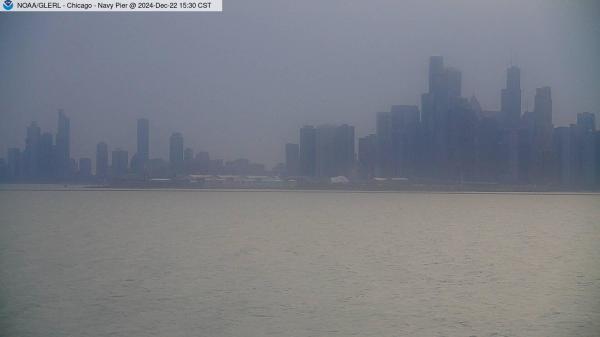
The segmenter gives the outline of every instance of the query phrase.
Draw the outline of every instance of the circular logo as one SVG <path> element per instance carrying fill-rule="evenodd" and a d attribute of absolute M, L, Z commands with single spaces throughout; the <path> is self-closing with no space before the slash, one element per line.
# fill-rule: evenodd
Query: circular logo
<path fill-rule="evenodd" d="M 14 5 L 12 1 L 13 0 L 4 0 L 3 7 L 6 10 L 10 10 L 12 9 Z"/>

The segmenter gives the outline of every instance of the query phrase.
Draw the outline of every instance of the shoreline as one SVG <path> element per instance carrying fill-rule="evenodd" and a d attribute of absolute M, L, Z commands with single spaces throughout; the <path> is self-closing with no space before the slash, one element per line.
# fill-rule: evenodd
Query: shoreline
<path fill-rule="evenodd" d="M 87 191 L 91 192 L 112 191 L 116 192 L 139 191 L 189 192 L 282 192 L 319 193 L 388 193 L 393 194 L 397 193 L 402 194 L 497 194 L 522 195 L 600 195 L 600 191 L 570 190 L 505 190 L 447 189 L 411 189 L 407 188 L 403 189 L 385 189 L 349 187 L 341 188 L 332 188 L 324 187 L 320 188 L 308 187 L 304 188 L 300 187 L 292 188 L 229 187 L 214 188 L 202 187 L 162 186 L 163 187 L 151 186 L 115 186 L 80 184 L 0 184 L 0 192 L 5 191 L 58 192 L 72 192 Z"/>

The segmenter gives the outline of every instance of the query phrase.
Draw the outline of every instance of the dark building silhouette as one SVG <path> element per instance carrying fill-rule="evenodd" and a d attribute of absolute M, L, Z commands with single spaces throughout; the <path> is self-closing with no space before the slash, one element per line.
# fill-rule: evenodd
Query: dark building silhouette
<path fill-rule="evenodd" d="M 316 163 L 317 159 L 316 140 L 316 129 L 312 126 L 305 126 L 300 129 L 299 159 L 300 161 L 300 170 L 301 175 L 311 177 L 316 177 Z"/>
<path fill-rule="evenodd" d="M 142 118 L 137 120 L 137 154 L 141 164 L 144 164 L 149 160 L 149 119 Z"/>
<path fill-rule="evenodd" d="M 70 142 L 70 121 L 61 108 L 58 112 L 58 124 L 56 138 L 56 166 L 57 174 L 60 179 L 68 179 L 70 175 L 71 171 Z"/>
<path fill-rule="evenodd" d="M 46 181 L 54 179 L 55 174 L 55 151 L 53 141 L 53 137 L 51 133 L 46 132 L 41 135 L 39 149 L 39 176 L 42 180 Z"/>
<path fill-rule="evenodd" d="M 184 158 L 184 142 L 183 137 L 181 133 L 175 132 L 170 137 L 169 144 L 169 159 L 172 170 L 176 173 L 181 172 L 183 168 Z"/>
<path fill-rule="evenodd" d="M 299 175 L 299 144 L 287 143 L 285 146 L 285 156 L 286 160 L 285 165 L 286 169 L 285 171 L 286 175 L 291 176 L 295 176 Z"/>
<path fill-rule="evenodd" d="M 194 156 L 193 149 L 192 149 L 188 147 L 184 149 L 184 161 L 186 162 L 190 162 L 192 161 Z"/>
<path fill-rule="evenodd" d="M 194 168 L 194 154 L 193 149 L 192 149 L 188 147 L 184 150 L 183 160 L 184 160 L 183 166 L 184 168 L 184 172 L 188 173 L 192 173 Z"/>
<path fill-rule="evenodd" d="M 521 125 L 521 110 L 522 92 L 520 82 L 520 69 L 515 66 L 510 66 L 506 72 L 506 88 L 501 90 L 501 117 L 500 121 L 502 128 L 501 143 L 503 147 L 500 153 L 505 156 L 502 159 L 502 177 L 505 182 L 515 183 L 519 181 L 519 129 Z"/>
<path fill-rule="evenodd" d="M 374 178 L 375 176 L 377 161 L 377 137 L 374 133 L 369 135 L 358 139 L 358 174 L 360 179 L 364 179 L 366 180 Z"/>
<path fill-rule="evenodd" d="M 15 181 L 20 179 L 22 174 L 22 156 L 21 152 L 19 148 L 9 148 L 7 152 L 7 176 L 9 180 Z"/>
<path fill-rule="evenodd" d="M 577 114 L 576 128 L 577 138 L 579 142 L 577 150 L 579 152 L 581 172 L 581 181 L 579 182 L 581 187 L 593 186 L 598 178 L 597 173 L 598 169 L 596 166 L 597 159 L 596 138 L 596 123 L 594 114 L 587 112 Z"/>
<path fill-rule="evenodd" d="M 520 70 L 517 66 L 512 66 L 507 69 L 506 88 L 501 90 L 501 103 L 502 121 L 503 127 L 511 129 L 516 129 L 520 126 L 521 110 L 521 94 L 522 94 L 520 82 Z"/>
<path fill-rule="evenodd" d="M 129 161 L 128 151 L 118 148 L 112 151 L 112 158 L 111 162 L 112 174 L 113 177 L 122 177 L 128 173 Z"/>
<path fill-rule="evenodd" d="M 376 125 L 377 133 L 377 175 L 381 177 L 406 177 L 415 175 L 417 169 L 418 143 L 419 117 L 419 110 L 417 106 L 401 105 L 393 105 L 390 112 L 381 112 L 377 114 L 377 121 Z"/>
<path fill-rule="evenodd" d="M 461 166 L 459 159 L 460 152 L 455 148 L 463 139 L 457 139 L 460 135 L 462 123 L 468 123 L 469 128 L 472 121 L 466 119 L 469 111 L 463 111 L 470 107 L 468 101 L 460 97 L 461 91 L 461 75 L 457 69 L 444 67 L 443 58 L 439 56 L 434 56 L 430 58 L 429 73 L 429 92 L 422 95 L 421 101 L 422 115 L 421 113 L 422 132 L 421 137 L 423 154 L 425 154 L 422 167 L 426 170 L 425 174 L 435 177 L 450 178 L 456 175 L 456 169 Z"/>
<path fill-rule="evenodd" d="M 407 181 L 422 184 L 527 184 L 532 186 L 581 189 L 600 188 L 600 132 L 596 127 L 596 116 L 588 112 L 578 113 L 575 124 L 554 128 L 552 117 L 552 100 L 550 87 L 536 88 L 534 110 L 521 113 L 522 92 L 520 68 L 511 65 L 506 71 L 506 87 L 500 91 L 501 107 L 499 111 L 484 110 L 475 96 L 468 99 L 462 97 L 462 74 L 458 69 L 445 66 L 441 55 L 429 58 L 428 91 L 421 96 L 421 107 L 410 105 L 393 105 L 390 110 L 376 114 L 376 133 L 358 139 L 358 160 L 355 160 L 355 130 L 349 125 L 302 126 L 298 144 L 285 144 L 285 162 L 268 171 L 264 166 L 244 158 L 228 161 L 210 159 L 209 152 L 198 152 L 195 157 L 192 149 L 185 148 L 182 133 L 173 133 L 169 139 L 169 161 L 149 158 L 149 123 L 147 119 L 137 119 L 137 150 L 129 163 L 128 152 L 117 148 L 113 152 L 110 166 L 108 147 L 103 141 L 96 146 L 96 178 L 101 181 L 111 177 L 120 180 L 130 179 L 139 182 L 153 178 L 167 178 L 182 174 L 246 175 L 255 176 L 274 174 L 303 177 L 297 183 L 315 183 L 317 178 L 324 182 L 348 182 L 344 179 L 329 180 L 333 177 L 344 176 L 352 180 L 359 177 L 363 183 L 377 177 L 401 177 L 406 179 L 377 180 L 378 186 L 393 181 Z M 0 157 L 0 180 L 12 182 L 54 182 L 90 178 L 92 161 L 88 158 L 70 158 L 70 121 L 60 109 L 56 134 L 45 132 L 33 121 L 27 128 L 24 149 L 10 148 L 4 161 Z"/>
<path fill-rule="evenodd" d="M 4 182 L 8 180 L 8 172 L 7 161 L 4 159 L 6 158 L 0 158 L 0 181 Z"/>
<path fill-rule="evenodd" d="M 552 103 L 550 87 L 536 88 L 534 111 L 531 117 L 532 123 L 530 131 L 532 134 L 531 139 L 532 143 L 531 148 L 531 156 L 529 166 L 530 173 L 529 176 L 529 182 L 539 184 L 549 184 L 555 177 L 553 167 L 554 158 L 553 145 Z"/>
<path fill-rule="evenodd" d="M 106 179 L 109 174 L 109 167 L 108 148 L 107 144 L 103 142 L 99 142 L 96 147 L 96 167 L 95 174 L 97 178 L 102 179 Z"/>
<path fill-rule="evenodd" d="M 133 171 L 140 175 L 144 175 L 147 163 L 149 159 L 149 123 L 148 119 L 142 118 L 137 120 L 137 152 L 132 156 L 131 161 L 131 167 Z"/>
<path fill-rule="evenodd" d="M 328 178 L 338 176 L 350 176 L 353 174 L 354 160 L 354 127 L 345 124 L 340 126 L 323 125 L 316 128 L 316 172 L 318 177 L 323 178 Z"/>

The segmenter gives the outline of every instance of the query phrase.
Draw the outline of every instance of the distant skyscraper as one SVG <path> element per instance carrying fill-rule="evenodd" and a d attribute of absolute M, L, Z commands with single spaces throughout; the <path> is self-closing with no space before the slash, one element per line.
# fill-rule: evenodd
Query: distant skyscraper
<path fill-rule="evenodd" d="M 456 68 L 448 67 L 445 71 L 445 80 L 447 88 L 447 93 L 449 97 L 460 97 L 462 92 L 462 76 L 460 71 Z"/>
<path fill-rule="evenodd" d="M 536 115 L 536 122 L 542 127 L 547 128 L 552 126 L 552 107 L 551 88 L 549 87 L 536 88 L 534 111 Z"/>
<path fill-rule="evenodd" d="M 361 179 L 370 179 L 375 176 L 375 172 L 377 156 L 377 139 L 375 134 L 371 134 L 361 138 L 359 138 L 358 144 L 358 174 Z"/>
<path fill-rule="evenodd" d="M 438 94 L 442 93 L 444 91 L 445 83 L 445 72 L 443 58 L 442 56 L 431 56 L 429 64 L 429 93 L 433 93 Z"/>
<path fill-rule="evenodd" d="M 506 88 L 501 90 L 501 108 L 503 125 L 508 128 L 515 129 L 519 126 L 521 115 L 521 99 L 520 70 L 517 66 L 512 66 L 507 69 Z"/>
<path fill-rule="evenodd" d="M 184 161 L 189 162 L 193 160 L 194 154 L 192 149 L 188 147 L 189 148 L 185 148 L 184 153 Z"/>
<path fill-rule="evenodd" d="M 56 166 L 57 172 L 59 177 L 64 179 L 69 177 L 71 164 L 70 163 L 70 120 L 64 114 L 62 109 L 58 111 L 58 125 L 56 139 L 56 148 L 55 152 L 56 158 Z"/>
<path fill-rule="evenodd" d="M 299 160 L 300 158 L 300 175 L 312 177 L 316 176 L 316 129 L 312 126 L 305 126 L 300 129 Z"/>
<path fill-rule="evenodd" d="M 55 159 L 54 150 L 53 137 L 51 133 L 46 132 L 41 135 L 40 143 L 39 156 L 39 165 L 40 175 L 43 179 L 47 180 L 51 179 L 55 176 L 54 167 Z"/>
<path fill-rule="evenodd" d="M 354 151 L 354 127 L 345 124 L 340 126 L 335 126 L 325 125 L 317 127 L 316 132 L 316 167 L 317 177 L 326 178 L 337 176 L 351 176 L 353 168 L 355 152 Z"/>
<path fill-rule="evenodd" d="M 535 102 L 533 116 L 532 145 L 530 169 L 531 170 L 530 177 L 533 183 L 548 183 L 552 181 L 553 177 L 553 170 L 552 170 L 554 159 L 552 157 L 554 153 L 553 139 L 552 106 L 551 91 L 550 87 L 536 88 Z"/>
<path fill-rule="evenodd" d="M 416 173 L 417 155 L 417 147 L 418 137 L 417 133 L 419 125 L 419 110 L 417 106 L 399 105 L 394 105 L 390 112 L 381 112 L 377 114 L 377 175 L 383 177 L 402 177 L 411 176 Z"/>
<path fill-rule="evenodd" d="M 128 170 L 129 162 L 128 152 L 119 148 L 112 151 L 112 175 L 116 177 L 122 176 L 127 174 Z"/>
<path fill-rule="evenodd" d="M 597 163 L 596 152 L 597 154 L 596 133 L 596 123 L 594 114 L 587 112 L 577 113 L 577 122 L 576 126 L 577 138 L 579 142 L 578 147 L 579 155 L 581 159 L 580 165 L 581 167 L 581 183 L 582 187 L 589 187 L 594 185 L 600 176 L 598 171 L 600 168 L 596 167 Z"/>
<path fill-rule="evenodd" d="M 557 155 L 557 165 L 559 182 L 563 185 L 571 185 L 573 178 L 573 155 L 572 151 L 573 147 L 572 145 L 573 137 L 572 131 L 570 127 L 558 127 L 554 129 L 555 151 Z"/>
<path fill-rule="evenodd" d="M 174 171 L 178 172 L 183 169 L 184 155 L 184 141 L 183 137 L 181 133 L 176 132 L 170 136 L 169 157 L 171 166 Z"/>
<path fill-rule="evenodd" d="M 299 144 L 287 143 L 285 147 L 286 167 L 286 174 L 289 176 L 294 176 L 298 175 L 299 171 Z"/>
<path fill-rule="evenodd" d="M 451 171 L 453 156 L 451 147 L 453 142 L 456 143 L 456 139 L 451 139 L 456 135 L 462 119 L 466 116 L 469 103 L 460 97 L 462 77 L 460 71 L 454 68 L 445 68 L 442 56 L 431 56 L 429 67 L 429 92 L 422 95 L 421 100 L 421 129 L 422 157 L 423 167 L 427 170 L 427 174 L 436 176 L 446 174 Z"/>
<path fill-rule="evenodd" d="M 499 122 L 502 128 L 502 138 L 501 142 L 503 147 L 502 153 L 506 154 L 502 157 L 503 174 L 506 180 L 515 183 L 519 178 L 519 129 L 521 122 L 521 100 L 520 69 L 515 66 L 510 66 L 506 72 L 506 88 L 501 90 L 501 108 Z"/>
<path fill-rule="evenodd" d="M 19 148 L 9 148 L 7 152 L 7 166 L 8 172 L 7 172 L 9 180 L 14 181 L 21 177 L 22 173 L 22 159 L 21 152 Z"/>
<path fill-rule="evenodd" d="M 101 142 L 96 145 L 96 177 L 100 179 L 104 179 L 108 177 L 108 170 L 109 166 L 108 161 L 108 147 L 106 143 Z"/>

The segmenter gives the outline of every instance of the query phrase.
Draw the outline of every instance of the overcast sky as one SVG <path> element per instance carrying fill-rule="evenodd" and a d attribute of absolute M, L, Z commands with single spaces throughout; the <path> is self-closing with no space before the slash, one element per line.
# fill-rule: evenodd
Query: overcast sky
<path fill-rule="evenodd" d="M 94 156 L 96 142 L 106 141 L 111 149 L 119 147 L 135 152 L 136 118 L 149 117 L 151 128 L 151 157 L 167 158 L 168 138 L 173 131 L 183 132 L 186 146 L 210 152 L 212 157 L 228 160 L 242 157 L 272 165 L 283 160 L 284 142 L 298 142 L 298 130 L 303 124 L 348 123 L 356 126 L 357 137 L 374 132 L 376 112 L 386 110 L 393 104 L 420 104 L 420 94 L 426 91 L 428 58 L 432 55 L 443 55 L 447 64 L 459 68 L 463 74 L 463 96 L 476 95 L 484 109 L 499 109 L 499 94 L 505 83 L 505 70 L 511 61 L 522 68 L 523 109 L 533 109 L 534 88 L 549 85 L 553 90 L 555 126 L 574 122 L 577 111 L 600 112 L 600 5 L 595 1 L 525 0 L 473 1 L 354 1 L 224 0 L 224 12 L 187 14 L 175 13 L 22 13 L 0 14 L 0 157 L 4 157 L 8 147 L 24 146 L 25 127 L 35 119 L 45 131 L 56 132 L 56 111 L 61 107 L 71 119 L 73 157 Z"/>

